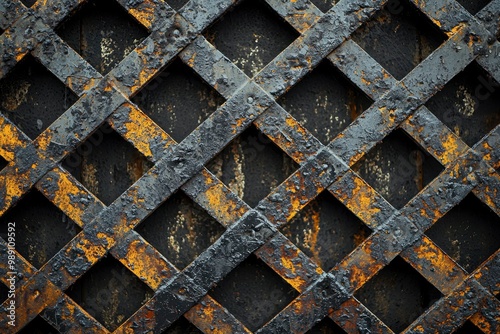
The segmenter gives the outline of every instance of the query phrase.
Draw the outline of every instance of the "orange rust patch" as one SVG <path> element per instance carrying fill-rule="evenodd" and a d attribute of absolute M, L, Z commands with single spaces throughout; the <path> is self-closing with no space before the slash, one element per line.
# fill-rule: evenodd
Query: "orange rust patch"
<path fill-rule="evenodd" d="M 83 87 L 84 91 L 87 91 L 94 87 L 97 82 L 97 80 L 95 79 L 90 79 Z"/>
<path fill-rule="evenodd" d="M 130 87 L 131 92 L 134 93 L 136 92 L 144 86 L 151 78 L 154 73 L 154 71 L 150 69 L 146 68 L 139 73 L 139 76 L 136 81 L 136 84 Z M 143 63 L 147 61 L 147 58 L 142 57 L 141 60 Z"/>
<path fill-rule="evenodd" d="M 73 249 L 76 248 L 83 250 L 82 258 L 83 256 L 87 262 L 94 264 L 95 263 L 106 254 L 106 249 L 100 246 L 101 245 L 96 245 L 91 242 L 84 237 L 83 234 L 79 234 L 74 240 L 76 242 L 72 243 Z M 67 258 L 70 258 L 70 254 L 66 254 Z M 65 250 L 68 251 L 68 249 Z"/>
<path fill-rule="evenodd" d="M 137 276 L 143 278 L 151 288 L 155 290 L 159 288 L 163 279 L 171 277 L 174 273 L 161 258 L 157 251 L 152 249 L 150 245 L 143 243 L 138 240 L 134 240 L 127 248 L 127 252 L 125 256 L 119 259 L 122 264 L 123 264 Z M 155 253 L 159 256 L 151 256 L 150 253 Z"/>
<path fill-rule="evenodd" d="M 285 121 L 288 126 L 293 128 L 296 131 L 302 135 L 305 136 L 307 135 L 307 131 L 294 119 L 290 117 L 288 117 Z"/>
<path fill-rule="evenodd" d="M 197 55 L 196 53 L 193 53 L 189 60 L 187 61 L 187 65 L 193 68 L 194 66 L 195 59 Z"/>
<path fill-rule="evenodd" d="M 373 206 L 373 200 L 377 195 L 373 188 L 367 185 L 365 181 L 353 174 L 348 175 L 352 178 L 352 182 L 354 183 L 354 187 L 353 191 L 348 194 L 343 193 L 341 197 L 343 203 L 352 211 L 356 213 L 358 217 L 371 226 L 375 220 L 376 215 L 380 213 L 381 209 L 377 207 Z"/>
<path fill-rule="evenodd" d="M 0 125 L 1 129 L 0 134 L 0 155 L 5 159 L 9 161 L 13 161 L 15 157 L 14 148 L 23 148 L 27 146 L 20 138 L 20 134 L 16 127 L 10 124 L 5 123 L 0 118 Z"/>
<path fill-rule="evenodd" d="M 316 266 L 316 270 L 315 270 L 317 274 L 321 274 L 320 275 L 324 273 L 323 269 L 322 268 L 318 266 L 317 268 Z"/>
<path fill-rule="evenodd" d="M 435 25 L 440 28 L 442 27 L 442 24 L 439 20 L 432 17 L 430 17 L 430 18 Z"/>
<path fill-rule="evenodd" d="M 427 237 L 423 235 L 422 243 L 415 247 L 413 250 L 418 259 L 427 263 L 426 268 L 433 268 L 434 272 L 438 273 L 443 277 L 447 277 L 447 280 L 441 279 L 432 279 L 432 277 L 426 278 L 429 280 L 439 288 L 443 293 L 448 294 L 466 278 L 464 273 L 456 271 L 456 264 L 440 249 Z"/>
<path fill-rule="evenodd" d="M 475 325 L 479 328 L 485 333 L 492 333 L 495 331 L 494 330 L 491 326 L 491 322 L 487 319 L 479 312 L 478 312 L 472 316 L 469 320 Z M 500 320 L 498 316 L 497 315 L 496 320 L 496 322 Z"/>
<path fill-rule="evenodd" d="M 292 14 L 290 17 L 292 18 L 290 19 L 294 21 L 294 27 L 301 33 L 302 33 L 309 29 L 311 26 L 312 21 L 314 21 L 318 18 L 312 18 L 314 19 L 310 22 L 309 23 L 309 19 L 312 15 L 308 13 L 302 13 L 300 14 Z"/>
<path fill-rule="evenodd" d="M 113 244 L 114 242 L 113 238 L 112 238 L 106 234 L 101 232 L 98 232 L 96 236 L 97 236 L 97 238 L 105 241 L 107 245 L 108 244 Z"/>
<path fill-rule="evenodd" d="M 201 301 L 201 302 L 189 310 L 185 315 L 186 318 L 205 333 L 220 334 L 240 332 L 241 328 L 233 328 L 230 324 L 223 321 L 223 318 L 226 311 L 223 306 L 216 302 L 214 299 L 207 295 Z M 251 333 L 248 329 L 244 328 L 243 327 L 244 333 Z"/>
<path fill-rule="evenodd" d="M 489 151 L 493 150 L 492 149 L 492 148 L 489 144 L 489 143 L 485 141 L 482 145 L 483 147 L 484 148 Z"/>
<path fill-rule="evenodd" d="M 412 330 L 415 332 L 417 332 L 424 333 L 425 331 L 424 327 L 421 325 L 419 325 Z"/>
<path fill-rule="evenodd" d="M 126 129 L 125 138 L 133 143 L 137 150 L 143 154 L 146 158 L 153 158 L 153 154 L 150 147 L 149 140 L 152 138 L 160 136 L 162 140 L 167 143 L 165 147 L 166 148 L 175 143 L 174 141 L 146 115 L 142 111 L 130 104 L 125 104 L 124 107 L 129 109 L 128 120 L 124 124 Z M 116 125 L 112 119 L 111 124 L 116 130 Z M 147 128 L 147 132 L 143 130 Z"/>
<path fill-rule="evenodd" d="M 447 165 L 451 163 L 457 159 L 457 157 L 465 150 L 459 150 L 458 147 L 459 149 L 458 141 L 453 134 L 449 134 L 446 138 L 444 138 L 442 142 L 442 146 L 445 151 L 443 153 L 440 157 L 441 162 L 445 165 Z"/>
<path fill-rule="evenodd" d="M 464 23 L 460 22 L 457 26 L 453 27 L 453 28 L 445 34 L 449 35 L 447 36 L 450 37 L 454 35 L 460 31 L 458 30 L 460 30 L 464 27 Z"/>
<path fill-rule="evenodd" d="M 155 14 L 154 16 L 154 8 L 152 4 L 148 4 L 146 5 L 141 6 L 140 10 L 135 9 L 133 8 L 129 10 L 129 13 L 138 21 L 144 26 L 149 29 L 151 29 L 152 25 L 153 20 L 154 21 Z"/>
<path fill-rule="evenodd" d="M 283 276 L 288 283 L 298 291 L 301 292 L 306 288 L 306 281 L 296 274 L 297 270 L 301 268 L 303 264 L 299 263 L 296 266 L 291 259 L 287 257 L 283 257 L 281 260 L 282 266 L 286 269 L 287 273 Z M 298 254 L 297 252 L 295 256 Z"/>
<path fill-rule="evenodd" d="M 49 306 L 53 306 L 61 296 L 63 293 L 50 282 L 40 289 L 35 288 L 36 281 L 31 281 L 21 288 L 17 293 L 18 296 L 16 304 L 17 311 L 16 322 L 16 326 L 23 327 L 28 321 L 28 316 L 32 314 L 32 313 L 37 314 Z M 2 305 L 6 310 L 10 302 L 10 299 L 7 299 Z M 15 331 L 10 332 L 14 333 Z"/>
<path fill-rule="evenodd" d="M 342 268 L 347 268 L 350 272 L 350 279 L 352 292 L 354 292 L 360 288 L 385 265 L 378 263 L 371 255 L 371 248 L 373 241 L 368 238 L 363 244 L 340 263 L 335 269 Z"/>
<path fill-rule="evenodd" d="M 350 268 L 350 282 L 354 283 L 355 286 L 359 288 L 360 287 L 365 283 L 367 282 L 370 277 L 363 269 L 356 266 L 354 266 Z"/>
<path fill-rule="evenodd" d="M 292 260 L 289 259 L 285 257 L 284 256 L 281 260 L 283 267 L 289 271 L 293 274 L 296 274 L 296 269 L 292 261 Z"/>
<path fill-rule="evenodd" d="M 363 150 L 361 147 L 358 152 L 355 154 L 353 156 L 349 161 L 349 166 L 351 166 L 351 167 L 364 156 Z"/>
<path fill-rule="evenodd" d="M 59 178 L 57 182 L 57 190 L 54 197 L 53 203 L 59 208 L 71 219 L 81 227 L 83 227 L 83 222 L 81 218 L 85 210 L 79 205 L 75 205 L 71 199 L 72 196 L 80 197 L 89 195 L 84 191 L 79 189 L 75 186 L 74 181 L 70 175 L 62 172 L 60 169 L 54 170 L 58 174 Z M 47 195 L 49 194 L 45 191 L 42 191 Z"/>
<path fill-rule="evenodd" d="M 46 151 L 51 142 L 52 136 L 52 135 L 50 130 L 46 130 L 37 138 L 36 143 L 38 147 L 41 151 Z"/>
<path fill-rule="evenodd" d="M 362 77 L 360 78 L 362 83 L 367 86 L 371 85 L 371 82 L 367 80 L 366 80 L 364 76 L 360 76 Z"/>
<path fill-rule="evenodd" d="M 84 82 L 82 88 L 82 92 L 86 92 L 93 88 L 96 84 L 98 80 L 94 78 L 85 78 L 88 79 L 85 83 Z M 74 76 L 69 76 L 66 80 L 66 85 L 74 91 L 77 91 L 75 86 L 78 84 L 81 78 L 79 76 L 77 80 L 76 80 L 72 77 Z"/>
<path fill-rule="evenodd" d="M 21 48 L 16 48 L 15 53 L 16 51 L 16 55 L 15 58 L 17 62 L 18 62 L 23 59 L 23 57 L 28 53 L 24 51 L 23 52 Z"/>
<path fill-rule="evenodd" d="M 297 192 L 298 189 L 305 189 L 305 181 L 303 177 L 301 177 L 297 186 L 294 181 L 295 180 L 291 180 L 285 181 L 286 185 L 285 186 L 287 191 L 290 195 L 290 206 L 289 210 L 285 212 L 287 221 L 290 221 L 296 214 L 298 212 L 306 205 L 307 205 L 308 199 L 307 197 L 300 196 Z M 317 189 L 317 193 L 319 193 L 321 189 Z"/>
<path fill-rule="evenodd" d="M 493 208 L 496 207 L 496 202 L 499 197 L 499 196 L 498 192 L 496 188 L 493 188 L 493 189 L 488 186 L 486 186 L 485 189 L 485 194 L 483 194 L 483 199 L 487 205 Z"/>
<path fill-rule="evenodd" d="M 246 118 L 237 118 L 236 120 L 235 118 L 233 125 L 232 123 L 232 128 L 233 134 L 237 133 L 238 131 L 242 126 L 246 120 Z"/>
<path fill-rule="evenodd" d="M 70 314 L 68 314 L 66 315 L 66 319 L 71 320 L 75 313 L 76 308 L 74 304 L 68 303 L 65 306 L 66 310 L 68 310 Z M 83 310 L 85 314 L 89 314 L 84 310 Z M 63 318 L 65 315 L 63 311 L 63 313 Z"/>
<path fill-rule="evenodd" d="M 107 92 L 113 91 L 111 90 L 113 89 L 112 85 L 109 83 L 108 82 L 104 88 L 104 91 Z"/>
<path fill-rule="evenodd" d="M 204 197 L 207 201 L 213 212 L 215 212 L 218 220 L 226 226 L 228 226 L 232 224 L 249 209 L 243 206 L 239 207 L 239 205 L 228 197 L 229 189 L 222 183 L 213 179 L 204 169 L 203 173 L 207 181 L 208 189 L 204 194 L 200 194 L 200 197 Z"/>
<path fill-rule="evenodd" d="M 18 182 L 17 178 L 10 176 L 0 175 L 0 185 L 4 185 L 5 193 L 5 197 L 4 201 L 5 205 L 5 209 L 0 210 L 0 214 L 3 214 L 10 206 L 12 202 L 12 198 L 17 197 L 21 197 L 23 194 L 22 186 L 22 182 Z"/>

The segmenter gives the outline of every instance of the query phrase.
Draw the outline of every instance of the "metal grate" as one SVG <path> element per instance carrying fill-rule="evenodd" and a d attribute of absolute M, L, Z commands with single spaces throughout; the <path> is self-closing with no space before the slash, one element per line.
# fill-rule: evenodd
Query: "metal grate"
<path fill-rule="evenodd" d="M 331 332 L 364 333 L 420 333 L 480 330 L 486 333 L 500 333 L 500 252 L 492 241 L 481 258 L 464 264 L 464 257 L 457 258 L 452 246 L 433 237 L 435 223 L 447 225 L 455 207 L 468 204 L 472 195 L 482 202 L 487 234 L 492 220 L 500 216 L 500 125 L 492 124 L 481 138 L 448 128 L 450 114 L 442 116 L 440 89 L 453 89 L 459 73 L 472 65 L 484 72 L 481 94 L 492 94 L 491 82 L 500 82 L 500 45 L 496 37 L 500 18 L 500 1 L 494 0 L 480 8 L 471 5 L 472 14 L 454 0 L 410 1 L 403 5 L 402 24 L 420 24 L 412 17 L 416 13 L 444 34 L 423 50 L 416 65 L 384 69 L 377 60 L 381 51 L 359 36 L 375 17 L 377 22 L 398 11 L 398 1 L 368 0 L 315 1 L 323 11 L 307 0 L 290 1 L 266 0 L 261 9 L 251 1 L 211 0 L 172 1 L 175 11 L 166 2 L 118 0 L 120 6 L 149 32 L 130 53 L 122 46 L 105 68 L 95 68 L 92 56 L 75 50 L 54 31 L 63 21 L 77 14 L 84 0 L 37 1 L 29 8 L 32 1 L 0 1 L 0 77 L 7 80 L 18 64 L 32 57 L 79 97 L 73 105 L 37 129 L 26 129 L 8 114 L 0 114 L 0 154 L 9 164 L 0 171 L 0 212 L 3 224 L 27 196 L 42 194 L 67 217 L 75 238 L 43 259 L 16 252 L 18 277 L 16 328 L 8 324 L 9 299 L 3 302 L 0 314 L 0 332 L 41 331 L 69 333 L 134 333 L 191 332 L 280 333 Z M 190 198 L 181 200 L 207 213 L 225 229 L 223 233 L 206 225 L 214 234 L 190 253 L 194 259 L 181 271 L 135 230 L 149 215 L 181 190 Z M 155 97 L 140 93 L 176 61 L 195 73 L 175 72 L 174 76 L 199 76 L 220 95 L 204 112 L 203 122 L 188 134 L 176 133 L 177 142 L 155 120 L 155 110 L 142 110 L 136 105 Z M 267 138 L 264 146 L 277 146 L 292 159 L 271 189 L 261 188 L 262 198 L 251 198 L 252 208 L 242 199 L 223 170 L 217 170 L 217 156 L 239 135 L 256 136 L 260 133 Z M 125 191 L 117 185 L 104 203 L 65 168 L 75 151 L 100 133 L 127 141 L 127 159 L 138 159 Z M 335 85 L 356 95 L 367 94 L 355 108 L 355 120 L 336 129 L 332 136 L 307 130 L 307 116 L 291 95 L 300 94 L 299 80 L 315 80 L 314 68 L 334 65 L 340 73 L 331 74 Z M 383 142 L 398 151 L 398 136 L 414 142 L 417 162 L 427 155 L 443 166 L 431 167 L 430 177 L 403 198 L 370 186 L 369 169 L 354 166 L 367 163 L 378 142 L 397 136 L 396 140 Z M 237 58 L 217 30 L 222 25 L 240 24 L 238 6 L 245 6 L 253 14 L 264 10 L 266 18 L 280 17 L 291 27 L 281 27 L 291 45 L 277 43 L 256 60 Z M 350 209 L 343 224 L 351 224 L 352 240 L 339 241 L 337 253 L 348 254 L 332 264 L 326 251 L 316 254 L 303 245 L 294 245 L 295 226 L 286 226 L 297 216 L 298 223 L 315 225 L 308 208 L 326 202 Z M 127 304 L 121 318 L 105 320 L 110 315 L 78 304 L 81 282 L 97 266 L 115 268 L 106 279 L 124 282 L 122 298 L 136 294 L 145 300 L 139 305 Z M 420 305 L 408 305 L 412 319 L 391 318 L 381 305 L 370 299 L 370 287 L 389 283 L 383 278 L 396 276 L 430 285 Z M 268 292 L 280 300 L 256 319 L 224 304 L 232 298 L 219 288 L 247 289 L 236 284 L 245 270 L 259 281 L 274 280 L 279 290 Z M 8 286 L 7 243 L 0 239 L 2 283 Z M 100 281 L 89 292 L 99 301 Z M 418 164 L 406 177 L 426 170 Z M 223 15 L 235 17 L 212 24 Z M 244 308 L 257 305 L 246 298 Z M 396 172 L 387 164 L 383 174 Z M 342 84 L 347 78 L 354 87 Z M 154 239 L 153 230 L 146 239 Z"/>

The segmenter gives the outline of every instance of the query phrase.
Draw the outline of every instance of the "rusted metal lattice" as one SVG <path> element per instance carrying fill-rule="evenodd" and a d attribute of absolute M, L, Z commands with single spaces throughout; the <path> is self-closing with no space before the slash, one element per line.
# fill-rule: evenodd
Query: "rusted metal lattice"
<path fill-rule="evenodd" d="M 267 4 L 301 35 L 252 78 L 217 50 L 201 33 L 239 1 L 229 0 L 192 0 L 177 11 L 164 2 L 147 0 L 118 0 L 128 13 L 149 30 L 149 36 L 104 77 L 53 31 L 85 1 L 81 0 L 37 1 L 30 9 L 18 0 L 0 1 L 1 54 L 0 77 L 4 77 L 26 56 L 32 55 L 79 97 L 77 102 L 33 140 L 4 115 L 0 115 L 0 155 L 9 163 L 0 172 L 0 214 L 4 214 L 34 187 L 81 228 L 80 232 L 39 269 L 16 252 L 18 273 L 16 328 L 8 325 L 9 301 L 2 303 L 0 332 L 17 332 L 39 315 L 61 333 L 105 333 L 109 331 L 66 293 L 70 287 L 108 253 L 155 292 L 138 310 L 113 331 L 117 333 L 160 333 L 183 316 L 205 333 L 243 333 L 251 331 L 208 292 L 253 253 L 296 290 L 297 297 L 260 328 L 254 330 L 260 333 L 305 333 L 327 317 L 348 333 L 392 333 L 391 329 L 354 295 L 398 256 L 417 271 L 443 295 L 405 329 L 406 333 L 453 332 L 468 320 L 486 333 L 500 333 L 500 249 L 478 266 L 466 271 L 424 233 L 471 192 L 499 216 L 500 210 L 500 126 L 496 125 L 476 143 L 467 144 L 423 105 L 473 61 L 500 83 L 500 45 L 496 36 L 500 20 L 500 0 L 493 0 L 474 16 L 454 0 L 410 1 L 447 36 L 445 42 L 400 80 L 393 77 L 351 37 L 356 30 L 388 4 L 383 0 L 341 0 L 324 14 L 310 1 L 266 0 Z M 325 145 L 275 101 L 324 60 L 332 63 L 374 103 L 332 140 Z M 178 143 L 130 100 L 177 57 L 199 75 L 226 100 L 212 115 Z M 252 209 L 205 166 L 252 123 L 301 167 Z M 155 165 L 115 200 L 105 205 L 73 177 L 60 163 L 106 122 Z M 362 178 L 354 166 L 379 142 L 396 131 L 403 131 L 445 167 L 441 173 L 407 203 L 396 209 Z M 321 268 L 279 230 L 322 192 L 330 192 L 371 230 L 371 235 L 330 269 Z M 134 229 L 179 188 L 227 229 L 219 238 L 181 272 Z M 8 286 L 8 244 L 0 239 L 2 282 Z"/>

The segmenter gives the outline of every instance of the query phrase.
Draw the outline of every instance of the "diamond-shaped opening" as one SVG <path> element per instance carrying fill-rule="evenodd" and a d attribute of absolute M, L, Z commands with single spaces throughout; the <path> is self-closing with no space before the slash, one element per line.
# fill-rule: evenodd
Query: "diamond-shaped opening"
<path fill-rule="evenodd" d="M 168 329 L 161 333 L 164 334 L 202 334 L 203 332 L 201 331 L 195 326 L 191 323 L 185 318 L 181 317 L 171 325 Z"/>
<path fill-rule="evenodd" d="M 171 6 L 174 9 L 178 11 L 188 2 L 190 1 L 188 0 L 166 0 L 167 4 Z"/>
<path fill-rule="evenodd" d="M 33 6 L 37 1 L 38 0 L 21 0 L 22 3 L 27 7 L 28 7 L 28 8 Z"/>
<path fill-rule="evenodd" d="M 234 192 L 247 203 L 253 207 L 291 174 L 298 169 L 298 165 L 266 136 L 252 125 L 226 147 L 223 151 L 207 164 L 207 168 L 213 173 Z"/>
<path fill-rule="evenodd" d="M 0 157 L 0 171 L 5 168 L 8 164 L 8 163 L 1 155 Z"/>
<path fill-rule="evenodd" d="M 104 75 L 110 71 L 149 35 L 146 28 L 129 15 L 125 9 L 114 0 L 90 0 L 83 5 L 70 19 L 57 27 L 56 32 L 72 48 L 77 52 L 97 70 Z"/>
<path fill-rule="evenodd" d="M 20 331 L 19 330 L 18 334 L 56 334 L 60 332 L 56 330 L 56 329 L 47 322 L 40 316 L 37 316 L 27 325 Z"/>
<path fill-rule="evenodd" d="M 328 61 L 323 61 L 319 66 L 310 73 L 294 87 L 277 101 L 315 136 L 326 145 L 342 131 L 365 110 L 372 104 L 372 101 L 361 91 L 354 85 L 337 69 Z"/>
<path fill-rule="evenodd" d="M 400 209 L 412 198 L 436 177 L 443 169 L 442 165 L 438 162 L 429 154 L 419 146 L 402 130 L 399 129 L 394 131 L 385 138 L 353 166 L 353 169 L 396 208 Z"/>
<path fill-rule="evenodd" d="M 467 0 L 457 0 L 461 5 L 467 9 L 470 13 L 474 15 L 476 14 L 487 5 L 492 1 L 490 0 L 473 0 L 475 1 Z"/>
<path fill-rule="evenodd" d="M 222 19 L 205 31 L 204 35 L 213 45 L 238 66 L 249 76 L 254 76 L 300 35 L 285 21 L 263 0 L 244 0 L 232 10 L 224 15 Z"/>
<path fill-rule="evenodd" d="M 3 237 L 7 235 L 8 231 L 8 224 L 14 221 L 16 232 L 16 250 L 34 266 L 39 268 L 51 258 L 60 250 L 77 234 L 82 230 L 79 227 L 54 205 L 41 193 L 33 189 L 21 199 L 17 205 L 9 209 L 0 219 L 0 233 Z"/>
<path fill-rule="evenodd" d="M 369 21 L 363 24 L 352 36 L 353 39 L 397 79 L 401 79 L 430 54 L 446 39 L 446 35 L 441 31 L 422 13 L 412 4 L 405 0 L 395 0 L 390 2 Z"/>
<path fill-rule="evenodd" d="M 251 255 L 236 268 L 225 277 L 209 294 L 252 331 L 256 331 L 271 319 L 291 302 L 299 294 L 292 287 L 263 262 L 255 256 Z"/>
<path fill-rule="evenodd" d="M 329 318 L 327 317 L 317 324 L 306 333 L 307 334 L 345 334 L 346 332 L 341 328 L 333 321 Z"/>
<path fill-rule="evenodd" d="M 469 194 L 460 204 L 456 206 L 434 224 L 426 233 L 431 239 L 467 271 L 471 272 L 483 262 L 491 255 L 500 248 L 500 240 L 498 236 L 500 232 L 500 218 L 492 210 L 473 195 Z"/>
<path fill-rule="evenodd" d="M 0 111 L 23 131 L 27 135 L 33 140 L 48 127 L 75 102 L 78 98 L 71 90 L 65 87 L 63 83 L 30 55 L 26 55 L 4 78 L 0 80 Z"/>
<path fill-rule="evenodd" d="M 469 146 L 473 145 L 496 126 L 500 123 L 500 85 L 485 71 L 475 62 L 474 61 L 445 85 L 443 89 L 431 98 L 426 104 L 430 111 L 433 113 L 456 134 L 462 138 Z"/>
<path fill-rule="evenodd" d="M 70 297 L 110 331 L 114 330 L 118 327 L 134 313 L 153 296 L 154 292 L 138 278 L 113 257 L 109 256 L 102 259 L 72 285 L 66 292 Z"/>
<path fill-rule="evenodd" d="M 111 128 L 108 124 L 104 124 L 97 130 L 71 154 L 63 161 L 63 166 L 89 190 L 103 201 L 106 205 L 110 204 L 144 174 L 152 165 L 139 151 Z"/>
<path fill-rule="evenodd" d="M 332 268 L 361 243 L 371 234 L 371 230 L 364 225 L 360 220 L 331 194 L 327 191 L 324 191 L 293 218 L 291 222 L 282 228 L 282 233 L 326 271 L 328 271 Z"/>
<path fill-rule="evenodd" d="M 470 321 L 469 320 L 465 322 L 462 327 L 461 327 L 452 333 L 454 334 L 484 334 L 484 332 L 477 327 Z"/>
<path fill-rule="evenodd" d="M 178 142 L 180 142 L 225 102 L 224 98 L 214 89 L 203 81 L 192 69 L 183 63 L 180 59 L 177 59 L 169 65 L 154 79 L 143 88 L 138 94 L 133 97 L 132 101 L 136 104 L 152 119 Z"/>
<path fill-rule="evenodd" d="M 337 0 L 311 0 L 312 3 L 318 7 L 321 11 L 325 13 L 330 9 L 334 6 L 333 5 L 337 3 L 339 1 Z"/>
<path fill-rule="evenodd" d="M 400 257 L 396 257 L 392 262 L 378 273 L 359 290 L 355 293 L 355 297 L 361 302 L 395 332 L 401 332 L 424 312 L 442 296 L 438 290 L 424 279 L 421 275 Z"/>
<path fill-rule="evenodd" d="M 4 284 L 0 282 L 0 303 L 4 304 L 3 303 L 6 299 L 7 301 L 9 290 Z"/>
<path fill-rule="evenodd" d="M 178 191 L 173 195 L 135 229 L 161 253 L 179 269 L 183 269 L 221 236 L 225 229 L 203 209 L 189 198 L 182 191 Z"/>

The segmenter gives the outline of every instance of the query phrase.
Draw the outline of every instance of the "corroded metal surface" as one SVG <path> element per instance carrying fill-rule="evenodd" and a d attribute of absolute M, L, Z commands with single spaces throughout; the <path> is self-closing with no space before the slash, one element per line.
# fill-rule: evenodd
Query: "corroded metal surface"
<path fill-rule="evenodd" d="M 468 273 L 424 233 L 471 192 L 500 216 L 500 128 L 499 124 L 470 148 L 423 105 L 474 60 L 500 83 L 499 43 L 496 37 L 500 12 L 500 1 L 492 1 L 474 16 L 453 0 L 411 2 L 448 36 L 446 41 L 398 82 L 349 36 L 387 4 L 384 0 L 340 1 L 324 14 L 311 1 L 265 1 L 301 35 L 251 79 L 202 35 L 206 28 L 238 2 L 229 0 L 206 1 L 192 0 L 177 11 L 160 1 L 118 1 L 131 15 L 149 30 L 149 36 L 116 66 L 103 76 L 54 32 L 55 27 L 86 1 L 78 0 L 37 1 L 30 9 L 17 0 L 0 1 L 1 54 L 0 77 L 5 77 L 26 55 L 31 54 L 78 96 L 78 101 L 38 136 L 31 139 L 5 116 L 0 114 L 0 154 L 9 164 L 0 171 L 0 214 L 4 214 L 34 187 L 81 228 L 75 237 L 38 269 L 17 253 L 19 277 L 16 329 L 7 325 L 8 302 L 4 302 L 0 314 L 0 332 L 15 333 L 39 315 L 62 333 L 108 333 L 107 329 L 65 293 L 102 258 L 110 254 L 154 292 L 139 309 L 115 329 L 116 333 L 160 333 L 183 316 L 205 333 L 251 332 L 245 325 L 208 293 L 250 255 L 254 254 L 296 290 L 297 297 L 259 329 L 258 333 L 304 333 L 328 316 L 347 333 L 392 333 L 391 329 L 354 296 L 399 255 L 443 295 L 405 329 L 405 333 L 452 332 L 469 320 L 486 333 L 500 333 L 500 265 L 500 250 Z M 322 143 L 276 101 L 326 58 L 375 102 L 330 142 Z M 227 100 L 202 123 L 178 143 L 130 100 L 177 56 Z M 252 208 L 233 192 L 205 166 L 235 138 L 253 124 L 301 167 Z M 154 165 L 114 201 L 107 206 L 61 166 L 62 161 L 106 122 Z M 352 169 L 374 146 L 398 128 L 410 136 L 445 168 L 442 172 L 406 204 L 397 209 Z M 218 240 L 180 271 L 134 229 L 179 189 L 226 228 Z M 327 272 L 289 240 L 281 230 L 307 205 L 326 190 L 373 231 Z M 7 242 L 0 240 L 2 281 L 7 284 Z"/>

